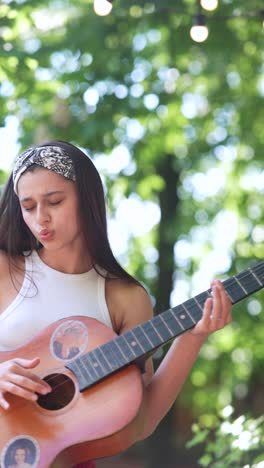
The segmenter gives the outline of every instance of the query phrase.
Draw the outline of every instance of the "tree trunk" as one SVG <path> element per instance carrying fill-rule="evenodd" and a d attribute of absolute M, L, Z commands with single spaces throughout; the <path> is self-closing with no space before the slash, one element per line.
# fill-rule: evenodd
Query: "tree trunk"
<path fill-rule="evenodd" d="M 158 173 L 164 178 L 165 185 L 159 196 L 161 215 L 158 243 L 159 258 L 158 262 L 159 272 L 155 297 L 156 297 L 156 311 L 161 312 L 170 307 L 170 296 L 173 285 L 173 275 L 175 267 L 174 260 L 174 245 L 176 240 L 175 223 L 178 204 L 177 189 L 179 178 L 179 173 L 176 169 L 176 164 L 175 156 L 171 155 L 162 156 L 158 169 Z M 152 468 L 157 467 L 164 468 L 175 467 L 175 461 L 174 433 L 173 408 L 161 422 L 153 435 L 145 441 L 145 468 Z"/>

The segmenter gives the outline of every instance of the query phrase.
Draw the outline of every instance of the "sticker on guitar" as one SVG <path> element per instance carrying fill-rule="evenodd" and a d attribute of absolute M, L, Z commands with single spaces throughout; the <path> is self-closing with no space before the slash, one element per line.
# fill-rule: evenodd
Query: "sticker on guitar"
<path fill-rule="evenodd" d="M 50 349 L 53 356 L 57 359 L 64 361 L 70 361 L 76 358 L 82 354 L 85 350 L 88 342 L 88 332 L 87 328 L 81 321 L 75 320 L 69 320 L 64 322 L 55 329 L 51 337 L 50 344 Z"/>
<path fill-rule="evenodd" d="M 11 439 L 4 447 L 1 456 L 1 468 L 14 468 L 18 467 L 23 468 L 36 468 L 39 460 L 39 455 L 40 453 L 39 446 L 36 440 L 29 436 L 25 435 L 21 435 Z"/>

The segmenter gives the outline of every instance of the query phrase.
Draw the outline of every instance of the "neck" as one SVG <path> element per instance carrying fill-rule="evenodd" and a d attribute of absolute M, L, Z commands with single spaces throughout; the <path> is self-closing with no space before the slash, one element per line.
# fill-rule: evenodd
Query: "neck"
<path fill-rule="evenodd" d="M 97 382 L 119 370 L 133 363 L 142 365 L 142 362 L 160 347 L 169 342 L 176 337 L 195 326 L 202 317 L 204 304 L 207 298 L 211 296 L 211 288 L 173 308 L 171 308 L 156 316 L 152 319 L 142 323 L 76 359 L 75 359 L 65 366 L 73 372 L 78 380 L 80 391 L 84 390 Z M 254 266 L 224 281 L 223 284 L 233 304 L 238 302 L 264 287 L 264 260 Z"/>
<path fill-rule="evenodd" d="M 84 249 L 80 249 L 80 251 L 73 249 L 73 251 L 62 249 L 58 251 L 49 251 L 43 248 L 38 251 L 39 256 L 43 262 L 52 268 L 63 273 L 74 274 L 79 274 L 84 273 L 88 271 L 92 268 L 92 264 L 91 259 L 89 254 L 84 255 Z"/>

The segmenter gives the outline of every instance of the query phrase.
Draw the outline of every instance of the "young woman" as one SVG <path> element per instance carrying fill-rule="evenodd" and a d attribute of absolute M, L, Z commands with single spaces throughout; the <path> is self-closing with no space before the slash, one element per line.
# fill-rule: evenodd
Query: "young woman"
<path fill-rule="evenodd" d="M 102 184 L 98 173 L 90 159 L 76 147 L 64 141 L 51 141 L 29 149 L 18 157 L 1 199 L 0 212 L 0 351 L 13 350 L 28 342 L 40 331 L 60 318 L 77 315 L 88 315 L 112 327 L 117 334 L 121 334 L 153 317 L 150 298 L 144 288 L 120 266 L 114 257 L 108 242 L 105 204 Z M 231 320 L 231 303 L 220 281 L 216 280 L 211 283 L 212 296 L 205 301 L 202 318 L 195 327 L 175 340 L 157 371 L 153 373 L 152 358 L 147 360 L 142 378 L 144 383 L 145 423 L 139 438 L 144 439 L 151 434 L 172 405 L 183 385 L 200 350 L 208 335 L 226 326 Z M 0 406 L 8 411 L 9 407 L 6 395 L 10 393 L 34 402 L 40 394 L 47 394 L 50 390 L 49 385 L 37 376 L 38 356 L 30 360 L 26 357 L 13 359 L 0 364 Z"/>
<path fill-rule="evenodd" d="M 14 449 L 14 454 L 13 452 L 12 457 L 13 462 L 12 464 L 7 467 L 9 468 L 32 468 L 32 464 L 31 464 L 27 462 L 28 454 L 28 448 L 22 445 L 20 446 L 19 446 Z"/>

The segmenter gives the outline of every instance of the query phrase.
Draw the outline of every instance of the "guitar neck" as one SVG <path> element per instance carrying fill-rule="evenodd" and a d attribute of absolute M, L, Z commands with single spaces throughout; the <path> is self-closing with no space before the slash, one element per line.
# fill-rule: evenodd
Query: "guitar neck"
<path fill-rule="evenodd" d="M 72 371 L 78 380 L 80 392 L 110 375 L 133 363 L 141 362 L 158 349 L 178 336 L 195 326 L 202 316 L 204 303 L 208 297 L 211 297 L 211 288 L 175 307 L 169 309 L 157 315 L 152 319 L 145 322 L 104 344 L 68 363 L 66 367 Z M 233 305 L 249 296 L 264 287 L 264 260 L 251 267 L 235 276 L 229 278 L 223 282 L 224 287 Z"/>

